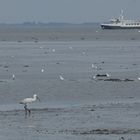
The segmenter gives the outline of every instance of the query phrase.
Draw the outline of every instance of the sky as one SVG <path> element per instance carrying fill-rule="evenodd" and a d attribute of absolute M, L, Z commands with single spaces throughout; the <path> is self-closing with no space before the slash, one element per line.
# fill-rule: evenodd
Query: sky
<path fill-rule="evenodd" d="M 113 17 L 119 16 L 122 8 L 124 12 L 124 16 L 129 19 L 136 19 L 140 20 L 140 0 L 0 0 L 0 23 L 12 23 L 33 22 L 42 22 L 46 23 L 53 22 L 58 22 L 75 23 L 96 22 L 98 22 L 107 21 Z"/>

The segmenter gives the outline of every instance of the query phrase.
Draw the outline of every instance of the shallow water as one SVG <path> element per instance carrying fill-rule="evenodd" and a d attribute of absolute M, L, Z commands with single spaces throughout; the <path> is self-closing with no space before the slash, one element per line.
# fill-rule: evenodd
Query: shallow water
<path fill-rule="evenodd" d="M 17 40 L 23 39 L 22 42 L 18 41 L 11 37 L 11 42 L 6 35 L 8 41 L 5 40 L 0 42 L 0 124 L 0 138 L 4 140 L 10 139 L 11 140 L 26 139 L 45 140 L 46 138 L 52 140 L 59 139 L 64 140 L 76 139 L 91 140 L 95 139 L 100 140 L 117 140 L 122 136 L 127 139 L 139 139 L 140 133 L 139 119 L 140 89 L 139 85 L 140 81 L 137 79 L 140 75 L 139 71 L 140 69 L 140 48 L 139 33 L 137 30 L 119 31 L 99 30 L 99 32 L 95 32 L 91 38 L 90 30 L 84 30 L 86 38 L 81 40 L 81 31 L 83 34 L 83 30 L 77 29 L 76 31 L 66 32 L 63 28 L 62 32 L 66 34 L 67 33 L 66 38 L 60 37 L 59 34 L 56 40 L 49 39 L 45 41 L 44 38 L 40 38 L 37 42 L 31 39 L 29 40 L 24 38 L 26 31 L 20 36 L 17 36 Z M 25 116 L 24 107 L 17 102 L 27 97 L 32 97 L 35 92 L 40 98 L 42 102 L 35 102 L 28 107 L 31 108 L 31 116 Z M 109 77 L 98 77 L 95 79 L 92 77 L 98 74 L 107 74 L 112 75 Z M 59 75 L 63 75 L 64 81 L 60 80 Z M 11 79 L 13 74 L 15 75 L 15 79 Z M 52 29 L 48 31 L 52 33 Z M 77 38 L 75 32 L 78 33 Z M 72 34 L 74 38 L 70 38 Z M 93 63 L 96 67 L 92 67 Z M 61 30 L 60 29 L 55 31 L 57 32 Z M 20 32 L 15 32 L 16 35 Z"/>
<path fill-rule="evenodd" d="M 122 85 L 127 88 L 121 90 L 129 90 L 133 89 L 133 93 L 136 89 L 136 95 L 138 90 L 137 87 L 135 90 L 131 87 L 138 85 L 139 81 L 136 79 L 139 77 L 140 61 L 140 54 L 139 56 L 140 51 L 139 42 L 133 41 L 91 41 L 86 41 L 84 42 L 78 41 L 76 42 L 43 42 L 37 43 L 29 42 L 21 43 L 9 42 L 0 44 L 1 49 L 0 54 L 1 59 L 0 60 L 0 86 L 2 94 L 1 95 L 1 104 L 14 104 L 21 99 L 25 97 L 30 97 L 35 93 L 39 95 L 43 99 L 43 103 L 45 102 L 49 104 L 56 102 L 63 105 L 64 103 L 69 104 L 74 103 L 78 104 L 85 101 L 87 102 L 96 100 L 102 98 L 103 90 L 104 88 L 104 95 L 112 94 L 112 90 Z M 115 83 L 107 81 L 101 81 L 92 79 L 93 76 L 97 74 L 104 74 L 108 72 L 111 76 L 111 78 L 128 79 L 135 80 L 132 82 L 127 82 Z M 59 75 L 61 75 L 64 77 L 64 81 L 59 80 Z M 93 97 L 94 92 L 98 92 L 99 96 Z M 113 91 L 116 92 L 114 96 L 119 96 L 118 90 Z M 11 79 L 13 74 L 16 76 L 15 80 Z M 96 65 L 97 69 L 92 68 L 92 64 Z M 51 51 L 55 48 L 55 52 Z M 44 68 L 44 72 L 40 71 Z M 113 89 L 110 87 L 114 87 Z"/>

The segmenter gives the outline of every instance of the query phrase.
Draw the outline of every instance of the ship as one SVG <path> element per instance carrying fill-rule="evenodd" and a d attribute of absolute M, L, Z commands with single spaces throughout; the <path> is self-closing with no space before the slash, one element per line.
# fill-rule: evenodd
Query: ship
<path fill-rule="evenodd" d="M 120 16 L 117 18 L 115 18 L 111 19 L 109 23 L 102 23 L 101 26 L 102 29 L 140 29 L 140 21 L 136 20 L 130 20 L 124 19 L 123 12 L 123 11 L 122 9 Z"/>

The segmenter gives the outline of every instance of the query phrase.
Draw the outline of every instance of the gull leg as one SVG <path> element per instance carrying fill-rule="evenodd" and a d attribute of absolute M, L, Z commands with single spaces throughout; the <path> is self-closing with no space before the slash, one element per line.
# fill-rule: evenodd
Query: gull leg
<path fill-rule="evenodd" d="M 25 111 L 25 115 L 26 117 L 29 111 L 29 117 L 31 113 L 31 110 L 27 108 L 27 104 L 26 103 L 24 107 Z"/>
<path fill-rule="evenodd" d="M 27 105 L 25 106 L 26 112 L 26 116 L 29 111 L 29 117 L 31 115 L 31 111 L 28 107 L 27 109 Z"/>
<path fill-rule="evenodd" d="M 26 103 L 24 107 L 25 111 L 25 116 L 27 116 L 27 111 L 28 111 Z"/>
<path fill-rule="evenodd" d="M 30 117 L 31 112 L 30 108 L 29 110 L 28 108 L 29 115 Z"/>

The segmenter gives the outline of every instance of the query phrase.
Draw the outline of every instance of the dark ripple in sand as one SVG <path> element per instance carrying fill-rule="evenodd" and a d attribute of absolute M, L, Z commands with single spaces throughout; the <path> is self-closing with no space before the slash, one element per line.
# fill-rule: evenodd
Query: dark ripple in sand
<path fill-rule="evenodd" d="M 63 112 L 67 112 L 71 111 L 63 108 L 31 108 L 31 110 L 30 108 L 31 112 L 39 112 L 37 113 L 46 112 L 50 113 L 53 112 L 60 112 L 58 113 Z M 0 111 L 0 115 L 16 115 L 20 114 L 24 112 L 24 108 L 23 110 L 17 109 L 13 110 L 6 110 Z"/>
<path fill-rule="evenodd" d="M 83 135 L 94 134 L 100 134 L 104 135 L 115 134 L 140 134 L 140 129 L 94 129 L 88 130 L 89 129 L 85 130 L 70 130 L 71 135 L 72 134 L 77 134 L 75 135 L 79 134 Z"/>
<path fill-rule="evenodd" d="M 105 79 L 103 78 L 94 79 L 97 81 L 97 80 L 99 81 L 103 81 L 116 82 L 132 82 L 136 80 L 125 78 L 126 79 L 114 78 L 109 78 Z"/>
<path fill-rule="evenodd" d="M 123 79 L 111 78 L 109 79 L 104 79 L 104 81 L 119 82 L 126 82 L 135 81 L 132 79 L 127 79 L 129 78 Z"/>
<path fill-rule="evenodd" d="M 114 134 L 118 135 L 125 134 L 140 134 L 140 129 L 129 129 L 125 128 L 127 129 L 88 129 L 80 130 L 82 129 L 70 130 L 67 129 L 63 130 L 56 130 L 40 129 L 36 129 L 35 131 L 40 134 L 57 134 L 55 133 L 60 134 L 62 133 L 63 134 L 80 135 L 109 135 Z"/>

